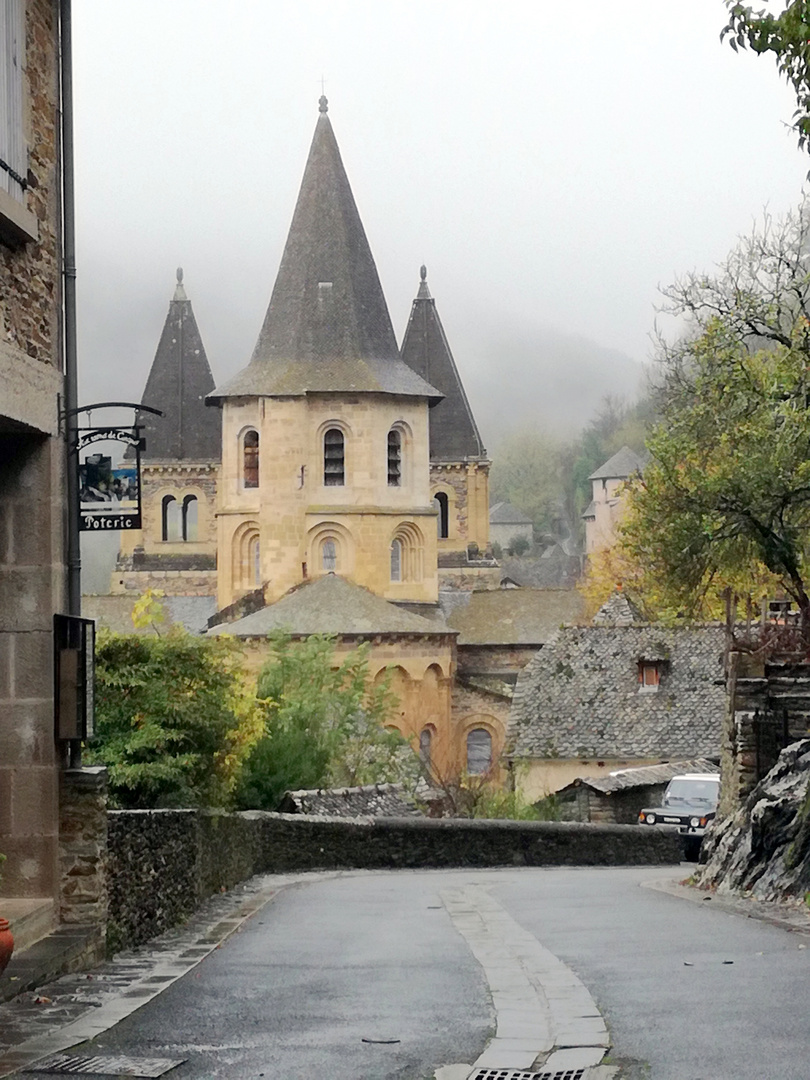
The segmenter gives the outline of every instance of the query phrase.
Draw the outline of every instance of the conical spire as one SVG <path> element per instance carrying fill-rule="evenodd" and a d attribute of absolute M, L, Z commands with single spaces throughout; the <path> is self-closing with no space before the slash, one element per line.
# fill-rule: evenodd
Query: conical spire
<path fill-rule="evenodd" d="M 430 410 L 430 457 L 432 461 L 456 461 L 471 458 L 484 458 L 486 454 L 433 298 L 427 284 L 427 268 L 423 265 L 420 271 L 420 284 L 403 340 L 401 352 L 402 358 L 410 368 L 444 395 L 443 400 Z"/>
<path fill-rule="evenodd" d="M 327 110 L 327 99 L 320 97 L 319 115 L 288 237 L 266 316 L 249 366 L 212 396 L 213 401 L 229 396 L 286 395 L 317 391 L 385 392 L 438 399 L 439 395 L 401 362 L 391 321 L 373 258 L 340 155 Z"/>
<path fill-rule="evenodd" d="M 145 405 L 162 410 L 164 416 L 158 417 L 148 413 L 138 414 L 146 442 L 144 458 L 148 460 L 179 460 L 196 461 L 219 460 L 221 456 L 221 424 L 219 414 L 205 408 L 205 397 L 214 387 L 214 381 L 192 308 L 183 285 L 183 270 L 178 268 L 175 291 L 141 401 Z"/>

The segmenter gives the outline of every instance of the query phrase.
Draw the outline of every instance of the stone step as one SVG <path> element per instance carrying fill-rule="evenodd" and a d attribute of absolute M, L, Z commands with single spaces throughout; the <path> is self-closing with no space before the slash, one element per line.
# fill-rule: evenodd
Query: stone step
<path fill-rule="evenodd" d="M 56 924 L 56 905 L 52 898 L 12 898 L 0 897 L 0 917 L 8 919 L 15 944 L 14 951 L 16 955 L 50 934 Z"/>

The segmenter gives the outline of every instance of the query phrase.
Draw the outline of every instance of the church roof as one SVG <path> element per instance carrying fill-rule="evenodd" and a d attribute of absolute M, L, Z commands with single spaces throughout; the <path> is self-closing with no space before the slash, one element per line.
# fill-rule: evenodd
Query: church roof
<path fill-rule="evenodd" d="M 294 636 L 306 636 L 320 633 L 351 636 L 387 634 L 455 634 L 448 627 L 407 611 L 336 574 L 327 574 L 297 586 L 276 602 L 231 623 L 220 624 L 210 630 L 211 634 L 228 634 L 238 637 L 263 637 L 274 630 L 285 630 Z"/>
<path fill-rule="evenodd" d="M 205 399 L 214 387 L 214 381 L 192 307 L 184 289 L 182 269 L 178 269 L 176 287 L 140 404 L 162 410 L 163 416 L 140 412 L 139 419 L 146 442 L 145 460 L 179 460 L 196 461 L 219 460 L 221 456 L 221 417 L 205 407 Z"/>
<path fill-rule="evenodd" d="M 428 288 L 426 267 L 422 265 L 420 286 L 412 307 L 401 350 L 402 358 L 409 367 L 443 394 L 443 400 L 431 410 L 429 419 L 430 433 L 430 459 L 436 461 L 453 461 L 473 457 L 485 457 L 486 453 L 441 322 L 435 303 Z"/>
<path fill-rule="evenodd" d="M 588 478 L 589 480 L 602 479 L 624 479 L 642 471 L 645 461 L 634 451 L 625 445 L 592 474 Z"/>
<path fill-rule="evenodd" d="M 317 392 L 373 392 L 426 398 L 432 402 L 442 395 L 401 360 L 377 270 L 340 155 L 327 110 L 326 97 L 320 97 L 320 111 L 288 237 L 265 319 L 249 365 L 211 395 L 209 402 L 237 396 L 286 396 Z"/>

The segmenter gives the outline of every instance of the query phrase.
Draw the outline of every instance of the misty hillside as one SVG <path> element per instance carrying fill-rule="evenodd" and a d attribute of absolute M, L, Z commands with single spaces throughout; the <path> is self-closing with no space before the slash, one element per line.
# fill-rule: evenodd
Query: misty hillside
<path fill-rule="evenodd" d="M 474 364 L 460 358 L 461 375 L 486 447 L 492 452 L 510 430 L 531 423 L 560 435 L 573 435 L 589 421 L 607 394 L 634 400 L 643 384 L 645 367 L 628 355 L 579 336 L 565 334 L 547 326 L 522 335 L 504 335 L 502 331 L 479 345 Z"/>

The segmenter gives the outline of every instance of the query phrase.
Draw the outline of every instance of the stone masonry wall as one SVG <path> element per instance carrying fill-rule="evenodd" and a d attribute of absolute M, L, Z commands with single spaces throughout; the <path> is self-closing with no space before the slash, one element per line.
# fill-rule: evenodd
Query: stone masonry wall
<path fill-rule="evenodd" d="M 52 365 L 60 347 L 59 328 L 61 283 L 60 274 L 60 197 L 58 161 L 59 94 L 57 56 L 57 6 L 50 0 L 29 0 L 26 6 L 25 72 L 27 81 L 26 138 L 28 146 L 28 185 L 23 206 L 36 217 L 39 231 L 39 243 L 28 243 L 14 250 L 0 243 L 0 340 L 36 360 Z"/>
<path fill-rule="evenodd" d="M 107 780 L 106 768 L 98 767 L 65 770 L 60 777 L 60 825 L 59 842 L 61 872 L 60 923 L 65 924 L 94 924 L 100 928 L 104 927 L 107 917 L 107 847 L 108 841 Z"/>
<path fill-rule="evenodd" d="M 184 920 L 207 897 L 256 873 L 298 870 L 570 865 L 656 865 L 680 861 L 678 837 L 632 826 L 602 826 L 578 823 L 411 819 L 332 819 L 249 811 L 237 815 L 188 810 L 166 811 L 114 811 L 109 814 L 109 947 L 114 950 L 134 945 Z"/>

